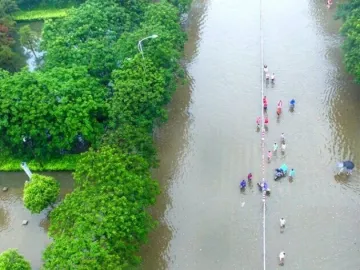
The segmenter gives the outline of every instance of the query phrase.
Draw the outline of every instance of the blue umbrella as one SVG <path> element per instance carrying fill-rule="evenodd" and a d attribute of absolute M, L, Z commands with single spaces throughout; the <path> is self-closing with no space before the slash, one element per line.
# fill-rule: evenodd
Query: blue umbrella
<path fill-rule="evenodd" d="M 343 164 L 344 167 L 349 170 L 352 170 L 355 166 L 353 162 L 348 160 L 349 161 L 344 161 Z"/>

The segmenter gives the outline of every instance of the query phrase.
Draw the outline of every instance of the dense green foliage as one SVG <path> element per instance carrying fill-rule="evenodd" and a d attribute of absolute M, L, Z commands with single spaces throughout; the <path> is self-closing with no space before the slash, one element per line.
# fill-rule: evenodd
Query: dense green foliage
<path fill-rule="evenodd" d="M 117 140 L 121 148 L 131 153 L 136 153 L 150 159 L 155 156 L 152 141 L 152 132 L 155 121 L 165 119 L 166 113 L 163 107 L 169 99 L 169 94 L 165 87 L 164 71 L 160 68 L 158 68 L 148 59 L 143 60 L 138 54 L 136 57 L 124 62 L 122 68 L 113 72 L 114 86 L 114 95 L 111 101 L 110 114 L 112 129 L 118 131 L 113 134 Z"/>
<path fill-rule="evenodd" d="M 142 5 L 142 1 L 139 1 L 140 5 L 135 4 L 133 8 L 129 10 L 112 0 L 96 1 L 98 0 L 89 0 L 79 8 L 69 12 L 69 16 L 60 21 L 54 21 L 46 23 L 43 37 L 44 41 L 42 45 L 47 52 L 45 63 L 45 68 L 59 67 L 69 67 L 75 64 L 86 66 L 89 70 L 91 75 L 95 76 L 103 80 L 108 80 L 112 71 L 117 65 L 116 55 L 114 45 L 123 31 L 131 30 L 138 19 L 131 21 L 133 9 L 136 14 Z"/>
<path fill-rule="evenodd" d="M 104 147 L 97 152 L 92 150 L 86 153 L 78 163 L 74 176 L 77 188 L 51 213 L 51 221 L 50 234 L 55 240 L 47 249 L 44 255 L 45 269 L 88 269 L 119 269 L 123 266 L 139 263 L 139 258 L 136 254 L 141 244 L 145 242 L 148 232 L 153 228 L 154 223 L 149 215 L 143 209 L 153 204 L 158 193 L 158 185 L 150 176 L 148 163 L 139 156 L 124 154 L 118 149 L 110 147 Z"/>
<path fill-rule="evenodd" d="M 0 0 L 0 69 L 5 69 L 11 71 L 16 70 L 16 62 L 17 56 L 12 50 L 15 43 L 14 39 L 15 31 L 15 23 L 10 15 L 17 10 L 17 6 L 14 0 Z"/>
<path fill-rule="evenodd" d="M 52 156 L 56 156 L 65 151 L 73 151 L 84 148 L 87 144 L 94 144 L 103 131 L 103 121 L 106 117 L 105 102 L 106 89 L 99 84 L 97 80 L 89 76 L 85 68 L 75 67 L 70 69 L 60 68 L 55 68 L 45 73 L 41 72 L 32 73 L 25 70 L 12 75 L 6 72 L 0 72 L 0 131 L 2 135 L 0 143 L 3 149 L 9 149 L 15 154 L 43 159 Z"/>
<path fill-rule="evenodd" d="M 31 211 L 31 213 L 39 213 L 46 208 L 51 205 L 55 203 L 59 195 L 60 191 L 60 186 L 58 182 L 52 177 L 39 175 L 37 174 L 33 174 L 30 182 L 26 182 L 25 185 L 23 199 L 25 207 Z"/>
<path fill-rule="evenodd" d="M 345 22 L 341 29 L 341 32 L 345 37 L 343 48 L 345 61 L 345 65 L 349 73 L 353 74 L 355 76 L 355 80 L 360 84 L 360 0 L 351 0 L 344 4 L 340 4 L 338 8 L 336 18 L 340 18 Z"/>
<path fill-rule="evenodd" d="M 153 62 L 155 66 L 164 68 L 166 78 L 168 87 L 176 85 L 170 80 L 175 77 L 173 75 L 177 72 L 179 67 L 178 62 L 181 56 L 182 49 L 185 41 L 185 34 L 181 29 L 179 18 L 179 11 L 174 6 L 163 1 L 163 2 L 149 6 L 144 16 L 144 20 L 141 24 L 140 28 L 133 32 L 122 35 L 117 44 L 117 52 L 120 62 L 123 62 L 125 59 L 133 57 L 138 52 L 137 43 L 141 38 L 154 34 L 158 34 L 158 38 L 144 41 L 143 51 L 147 58 Z"/>
<path fill-rule="evenodd" d="M 159 191 L 158 183 L 151 178 L 150 171 L 156 163 L 156 153 L 153 143 L 153 128 L 167 119 L 165 106 L 170 100 L 182 71 L 180 61 L 186 36 L 181 28 L 180 16 L 189 6 L 189 0 L 151 2 L 147 0 L 88 0 L 76 8 L 70 10 L 65 18 L 46 22 L 43 33 L 41 46 L 46 52 L 43 66 L 34 72 L 23 70 L 14 74 L 0 70 L 0 146 L 3 152 L 22 158 L 45 162 L 67 153 L 79 153 L 91 149 L 81 155 L 81 160 L 76 160 L 75 189 L 51 212 L 49 234 L 54 240 L 44 252 L 44 269 L 127 269 L 140 263 L 139 247 L 146 242 L 148 233 L 156 224 L 145 209 L 154 204 Z M 24 204 L 33 212 L 38 212 L 55 202 L 58 192 L 56 181 L 40 177 L 37 182 L 33 180 L 24 188 Z M 22 43 L 30 48 L 37 43 L 29 28 L 22 28 Z M 159 37 L 143 40 L 143 56 L 138 52 L 138 41 L 154 34 Z M 68 1 L 50 0 L 65 6 Z M 22 0 L 21 6 L 30 2 Z"/>
<path fill-rule="evenodd" d="M 192 1 L 190 0 L 169 0 L 169 2 L 176 6 L 179 10 L 182 13 L 186 12 L 190 7 Z"/>
<path fill-rule="evenodd" d="M 3 270 L 31 270 L 31 267 L 28 261 L 26 261 L 22 255 L 20 255 L 16 249 L 8 249 L 0 254 L 0 269 Z"/>
<path fill-rule="evenodd" d="M 121 2 L 122 6 L 113 6 L 109 0 L 101 4 L 90 1 L 72 12 L 66 20 L 48 24 L 45 29 L 44 44 L 48 51 L 46 60 L 45 72 L 56 64 L 65 67 L 76 64 L 88 67 L 91 75 L 102 79 L 109 87 L 108 105 L 108 128 L 101 147 L 96 150 L 89 150 L 78 163 L 74 175 L 76 187 L 50 215 L 51 223 L 49 232 L 54 241 L 44 252 L 44 269 L 126 269 L 139 263 L 140 259 L 137 254 L 141 244 L 145 242 L 149 231 L 154 227 L 154 222 L 145 210 L 149 206 L 154 204 L 156 196 L 159 192 L 158 185 L 150 176 L 150 170 L 156 159 L 152 136 L 153 129 L 156 124 L 167 119 L 164 105 L 169 102 L 181 69 L 179 63 L 185 39 L 185 35 L 180 26 L 180 10 L 166 1 L 140 6 L 136 9 L 131 5 L 132 1 Z M 144 40 L 144 59 L 137 49 L 138 41 L 152 34 L 157 34 L 159 38 Z M 138 9 L 144 12 L 142 16 L 133 16 Z M 78 14 L 84 21 L 80 24 L 74 14 Z M 118 13 L 117 18 L 110 19 L 113 13 Z M 102 58 L 96 63 L 92 60 L 98 57 Z M 90 21 L 89 14 L 95 14 Z"/>

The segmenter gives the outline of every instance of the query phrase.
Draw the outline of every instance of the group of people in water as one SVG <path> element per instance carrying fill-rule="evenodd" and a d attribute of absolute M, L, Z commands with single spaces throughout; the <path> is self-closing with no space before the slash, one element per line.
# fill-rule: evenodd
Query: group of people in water
<path fill-rule="evenodd" d="M 273 149 L 267 152 L 267 160 L 269 164 L 272 159 L 273 154 L 276 154 L 279 148 L 284 155 L 287 147 L 284 133 L 281 133 L 280 138 L 280 145 L 275 141 L 273 145 Z M 258 131 L 259 131 L 263 120 L 265 130 L 267 130 L 269 124 L 268 113 L 268 100 L 266 96 L 264 96 L 262 101 L 263 105 L 264 115 L 264 120 L 260 116 L 256 118 L 256 123 Z M 268 83 L 269 79 L 274 85 L 275 81 L 275 74 L 270 75 L 269 70 L 267 65 L 264 65 L 264 69 L 265 79 Z M 247 177 L 247 182 L 244 178 L 240 183 L 240 187 L 243 191 L 246 188 L 247 184 L 252 182 L 253 174 L 250 172 Z M 268 183 L 265 181 L 257 184 L 262 192 L 269 195 L 270 191 Z M 283 101 L 279 100 L 277 104 L 276 112 L 278 119 L 282 113 Z M 289 101 L 290 112 L 294 110 L 296 102 L 294 98 Z M 283 250 L 279 255 L 280 264 L 284 263 L 285 256 L 285 252 Z M 286 222 L 284 218 L 280 218 L 280 228 L 283 232 Z M 295 174 L 295 170 L 292 168 L 289 172 L 289 179 L 290 181 L 294 178 Z M 275 169 L 280 171 L 284 165 L 286 167 L 283 172 L 283 175 L 278 178 L 273 178 L 276 180 L 283 176 L 287 175 L 287 166 L 284 164 L 282 167 Z"/>

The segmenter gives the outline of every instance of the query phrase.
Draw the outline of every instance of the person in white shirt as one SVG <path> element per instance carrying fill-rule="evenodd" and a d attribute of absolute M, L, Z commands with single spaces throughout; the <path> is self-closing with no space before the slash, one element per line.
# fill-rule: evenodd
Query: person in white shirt
<path fill-rule="evenodd" d="M 284 152 L 285 152 L 286 148 L 286 145 L 284 141 L 281 146 L 281 151 Z"/>
<path fill-rule="evenodd" d="M 275 74 L 273 73 L 271 76 L 271 81 L 274 82 L 275 78 Z"/>
<path fill-rule="evenodd" d="M 285 136 L 283 132 L 281 135 L 281 142 L 285 143 Z"/>
<path fill-rule="evenodd" d="M 266 75 L 268 73 L 268 69 L 267 65 L 264 65 L 264 71 Z"/>
<path fill-rule="evenodd" d="M 279 258 L 280 264 L 283 265 L 284 263 L 285 257 L 285 253 L 283 250 L 281 253 L 280 251 Z"/>
<path fill-rule="evenodd" d="M 266 76 L 266 80 L 269 80 L 270 76 L 269 73 L 266 73 L 265 78 Z"/>
<path fill-rule="evenodd" d="M 285 228 L 286 220 L 284 218 L 280 218 L 280 228 Z"/>

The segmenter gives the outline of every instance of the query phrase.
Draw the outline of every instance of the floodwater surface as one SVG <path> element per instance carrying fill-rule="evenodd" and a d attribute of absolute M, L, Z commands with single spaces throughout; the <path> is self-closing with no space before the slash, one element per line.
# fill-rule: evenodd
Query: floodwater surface
<path fill-rule="evenodd" d="M 22 198 L 23 194 L 24 182 L 29 179 L 24 172 L 18 173 L 0 173 L 0 252 L 12 248 L 17 248 L 21 254 L 25 256 L 26 259 L 30 261 L 34 270 L 40 269 L 42 263 L 41 258 L 43 249 L 51 242 L 47 235 L 47 231 L 49 224 L 47 217 L 48 211 L 44 210 L 41 214 L 32 214 L 24 207 Z M 70 173 L 61 172 L 57 173 L 54 172 L 50 173 L 40 173 L 42 174 L 52 176 L 60 182 L 61 192 L 59 197 L 64 198 L 65 194 L 71 192 L 73 188 L 73 181 Z M 29 220 L 28 225 L 22 226 L 22 220 Z M 9 187 L 7 192 L 2 191 L 3 187 Z"/>
<path fill-rule="evenodd" d="M 151 235 L 149 243 L 143 249 L 143 270 L 172 269 L 246 269 L 263 269 L 262 197 L 255 184 L 262 176 L 260 133 L 256 132 L 255 121 L 261 112 L 260 1 L 208 0 L 194 0 L 189 17 L 189 40 L 186 45 L 185 58 L 189 80 L 187 85 L 179 87 L 169 108 L 169 121 L 157 134 L 161 165 L 155 174 L 164 190 L 152 212 L 160 222 L 158 229 Z M 269 129 L 265 136 L 266 150 L 270 150 L 274 142 L 280 143 L 280 133 L 285 132 L 287 144 L 286 154 L 277 153 L 270 164 L 265 164 L 265 176 L 273 192 L 266 202 L 266 265 L 268 269 L 278 269 L 278 253 L 283 250 L 287 253 L 285 268 L 290 269 L 332 270 L 360 268 L 359 236 L 360 232 L 360 174 L 355 171 L 351 178 L 333 176 L 337 161 L 351 159 L 359 166 L 360 143 L 359 136 L 359 110 L 360 88 L 352 83 L 343 66 L 340 47 L 342 40 L 338 33 L 340 22 L 333 20 L 335 6 L 329 11 L 322 0 L 267 0 L 262 3 L 264 50 L 264 61 L 276 76 L 276 84 L 265 84 L 265 93 L 269 101 Z M 285 178 L 278 182 L 272 180 L 273 170 L 283 163 L 296 170 L 296 179 L 292 183 Z M 240 193 L 238 184 L 251 171 L 254 176 L 254 186 Z M 282 116 L 276 120 L 276 104 L 281 98 L 285 105 Z M 279 231 L 279 217 L 287 218 L 287 226 L 284 234 Z M 295 112 L 289 113 L 287 103 L 294 97 L 297 102 Z"/>

